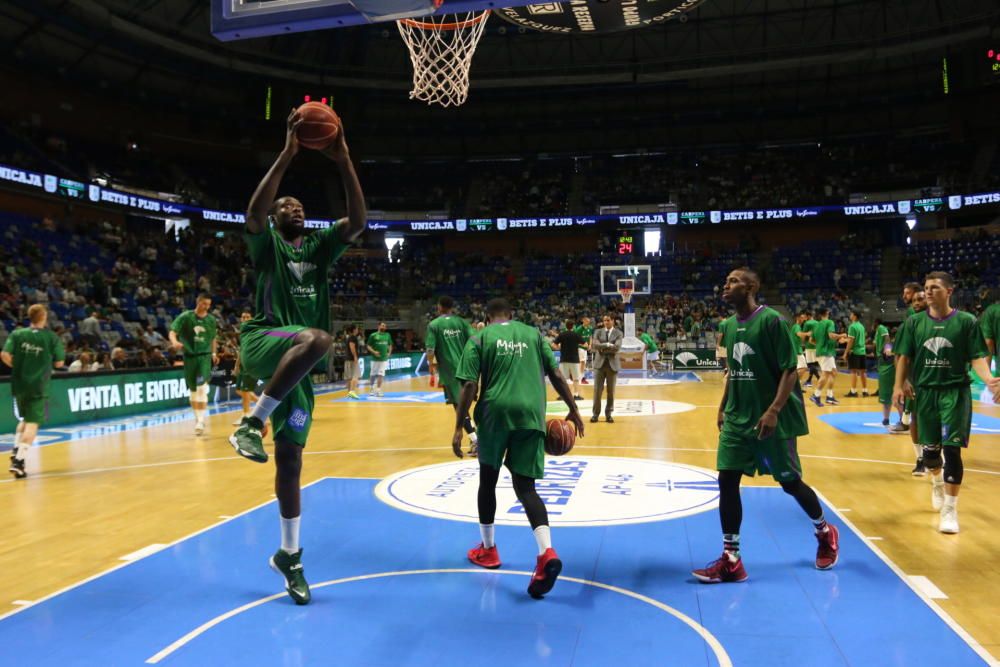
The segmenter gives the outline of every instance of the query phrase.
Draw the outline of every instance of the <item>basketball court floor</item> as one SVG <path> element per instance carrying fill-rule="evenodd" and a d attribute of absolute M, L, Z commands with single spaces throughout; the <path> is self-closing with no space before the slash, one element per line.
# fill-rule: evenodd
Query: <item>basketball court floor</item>
<path fill-rule="evenodd" d="M 247 665 L 444 666 L 486 661 L 529 666 L 652 665 L 996 665 L 1000 650 L 1000 580 L 992 561 L 1000 546 L 992 509 L 1000 487 L 1000 406 L 978 401 L 960 505 L 961 534 L 939 535 L 927 479 L 911 478 L 912 450 L 908 437 L 883 434 L 875 399 L 843 399 L 840 408 L 809 408 L 811 434 L 799 441 L 806 478 L 821 494 L 830 520 L 841 527 L 841 560 L 833 571 L 815 571 L 812 526 L 796 505 L 767 479 L 750 482 L 744 491 L 743 555 L 750 578 L 747 583 L 709 586 L 696 583 L 688 572 L 717 557 L 721 549 L 714 478 L 715 420 L 722 375 L 702 372 L 621 377 L 615 424 L 592 424 L 569 456 L 550 459 L 541 492 L 551 514 L 554 543 L 566 566 L 556 588 L 540 602 L 525 593 L 536 549 L 510 485 L 501 482 L 497 541 L 504 567 L 491 573 L 469 565 L 464 552 L 479 541 L 475 507 L 476 463 L 450 454 L 453 413 L 423 376 L 390 382 L 384 398 L 351 401 L 335 388 L 320 395 L 303 474 L 303 560 L 313 591 L 313 604 L 295 607 L 266 563 L 279 541 L 272 467 L 237 458 L 226 441 L 235 413 L 217 410 L 204 437 L 196 438 L 186 410 L 45 431 L 29 459 L 29 479 L 0 481 L 5 520 L 0 528 L 0 663 L 15 665 Z"/>

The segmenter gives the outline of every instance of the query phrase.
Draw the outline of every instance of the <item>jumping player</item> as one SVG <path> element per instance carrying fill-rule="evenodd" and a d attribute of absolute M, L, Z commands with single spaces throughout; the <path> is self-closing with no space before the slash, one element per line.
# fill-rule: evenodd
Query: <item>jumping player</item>
<path fill-rule="evenodd" d="M 745 268 L 729 273 L 722 296 L 737 312 L 722 323 L 730 366 L 717 420 L 720 432 L 717 459 L 719 474 L 719 505 L 724 551 L 720 558 L 692 574 L 703 583 L 741 582 L 749 578 L 740 557 L 740 529 L 742 518 L 740 484 L 742 475 L 769 474 L 795 499 L 812 521 L 818 543 L 815 561 L 816 569 L 830 569 L 837 563 L 839 548 L 837 527 L 827 524 L 817 494 L 802 481 L 802 470 L 797 451 L 797 437 L 808 433 L 803 397 L 797 376 L 796 342 L 788 325 L 775 310 L 756 303 L 761 281 L 755 272 Z"/>
<path fill-rule="evenodd" d="M 27 476 L 25 468 L 26 455 L 46 417 L 51 369 L 64 367 L 65 352 L 62 340 L 47 327 L 48 312 L 43 304 L 34 304 L 28 309 L 29 327 L 19 328 L 12 332 L 5 342 L 0 357 L 6 365 L 12 368 L 11 386 L 14 402 L 21 420 L 16 427 L 14 445 L 11 455 L 9 470 L 15 478 L 23 478 Z"/>
<path fill-rule="evenodd" d="M 190 403 L 195 416 L 195 435 L 203 435 L 208 404 L 208 383 L 211 378 L 212 367 L 218 363 L 217 346 L 217 323 L 215 317 L 208 313 L 213 301 L 208 294 L 198 294 L 195 309 L 182 312 L 172 323 L 169 333 L 170 344 L 175 349 L 183 349 L 184 376 L 190 397 Z"/>
<path fill-rule="evenodd" d="M 461 391 L 461 384 L 455 377 L 466 344 L 474 333 L 471 324 L 463 318 L 453 315 L 454 301 L 450 296 L 444 295 L 438 301 L 438 316 L 429 324 L 426 337 L 426 347 L 431 378 L 438 377 L 438 383 L 444 392 L 446 404 L 454 406 L 457 411 L 459 398 Z M 462 425 L 470 440 L 469 456 L 477 455 L 477 435 L 471 419 L 466 417 Z"/>
<path fill-rule="evenodd" d="M 912 367 L 919 441 L 923 448 L 923 462 L 930 474 L 932 485 L 932 507 L 940 512 L 939 531 L 948 534 L 959 533 L 957 501 L 963 477 L 962 449 L 969 444 L 972 416 L 972 402 L 969 374 L 969 366 L 988 387 L 995 399 L 1000 398 L 1000 378 L 992 378 L 988 364 L 989 352 L 980 328 L 972 315 L 952 308 L 950 302 L 954 289 L 954 279 L 947 272 L 932 272 L 926 275 L 925 287 L 928 311 L 910 316 L 898 332 L 896 341 L 897 373 L 893 396 L 895 404 L 902 408 L 906 394 L 905 381 Z"/>
<path fill-rule="evenodd" d="M 502 565 L 494 539 L 494 525 L 496 510 L 496 489 L 502 464 L 510 470 L 514 490 L 529 520 L 538 548 L 536 566 L 527 591 L 538 600 L 551 590 L 563 566 L 552 545 L 547 511 L 535 488 L 535 480 L 543 477 L 545 460 L 544 443 L 546 435 L 546 391 L 544 376 L 548 377 L 559 396 L 569 408 L 567 419 L 575 425 L 578 435 L 583 438 L 584 424 L 570 390 L 557 366 L 553 353 L 536 328 L 511 320 L 512 309 L 505 299 L 494 299 L 486 305 L 491 324 L 472 337 L 466 345 L 457 375 L 463 384 L 457 411 L 452 447 L 455 456 L 462 458 L 463 427 L 481 378 L 483 385 L 475 411 L 479 435 L 480 482 L 478 496 L 481 544 L 466 554 L 472 563 L 492 570 Z"/>
<path fill-rule="evenodd" d="M 284 577 L 288 593 L 297 604 L 308 604 L 311 595 L 303 571 L 299 544 L 300 504 L 300 477 L 303 451 L 311 425 L 314 397 L 309 372 L 331 349 L 328 269 L 364 230 L 367 215 L 362 189 L 352 164 L 343 131 L 323 153 L 336 164 L 345 187 L 348 217 L 327 228 L 305 236 L 305 216 L 301 202 L 292 197 L 275 198 L 283 176 L 299 149 L 296 131 L 302 121 L 294 109 L 287 119 L 286 145 L 258 186 L 249 203 L 245 237 L 257 276 L 255 317 L 243 325 L 241 333 L 241 356 L 244 372 L 267 381 L 252 414 L 229 439 L 237 453 L 257 463 L 269 460 L 263 446 L 264 424 L 270 416 L 274 430 L 276 474 L 275 489 L 280 509 L 281 546 L 269 561 L 272 568 Z"/>

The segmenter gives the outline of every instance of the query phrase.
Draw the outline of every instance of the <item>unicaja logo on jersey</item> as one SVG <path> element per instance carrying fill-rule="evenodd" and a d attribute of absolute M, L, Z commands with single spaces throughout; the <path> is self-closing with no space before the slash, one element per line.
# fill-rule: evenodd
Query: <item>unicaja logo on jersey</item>
<path fill-rule="evenodd" d="M 35 355 L 41 354 L 44 350 L 44 348 L 26 342 L 21 344 L 21 351 L 26 354 L 30 354 Z"/>
<path fill-rule="evenodd" d="M 316 265 L 308 262 L 296 262 L 288 261 L 287 265 L 289 269 L 296 277 L 301 282 L 307 274 L 316 268 Z"/>
<path fill-rule="evenodd" d="M 746 343 L 742 342 L 734 344 L 733 353 L 733 358 L 736 363 L 742 366 L 742 361 L 744 357 L 755 354 L 754 350 Z"/>
<path fill-rule="evenodd" d="M 445 329 L 442 331 L 442 335 L 447 338 L 455 338 L 459 337 L 462 333 L 462 331 L 455 329 Z"/>
<path fill-rule="evenodd" d="M 922 345 L 936 357 L 946 348 L 954 348 L 953 343 L 942 337 L 934 337 L 924 342 Z M 925 366 L 944 367 L 950 367 L 950 360 L 946 359 L 929 358 L 925 360 Z"/>

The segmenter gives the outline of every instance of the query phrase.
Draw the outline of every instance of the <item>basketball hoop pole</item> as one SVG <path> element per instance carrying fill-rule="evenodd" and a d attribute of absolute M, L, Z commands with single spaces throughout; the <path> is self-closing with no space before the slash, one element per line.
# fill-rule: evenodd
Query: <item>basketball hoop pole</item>
<path fill-rule="evenodd" d="M 631 288 L 623 287 L 618 290 L 625 308 L 624 321 L 624 337 L 627 339 L 636 337 L 636 329 L 634 308 L 632 303 L 633 289 Z"/>

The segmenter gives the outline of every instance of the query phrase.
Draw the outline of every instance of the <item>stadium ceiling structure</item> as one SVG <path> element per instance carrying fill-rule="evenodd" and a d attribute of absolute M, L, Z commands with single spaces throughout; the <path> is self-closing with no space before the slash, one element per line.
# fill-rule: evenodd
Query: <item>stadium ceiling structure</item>
<path fill-rule="evenodd" d="M 783 70 L 907 59 L 951 46 L 984 42 L 999 33 L 1000 8 L 994 0 L 707 0 L 682 17 L 657 26 L 603 34 L 546 34 L 520 28 L 493 16 L 473 61 L 473 79 L 477 88 L 545 88 L 576 85 L 657 84 L 702 78 L 743 76 Z M 6 0 L 0 7 L 3 41 L 11 52 L 56 63 L 67 75 L 87 69 L 120 83 L 164 75 L 195 76 L 207 67 L 253 76 L 344 87 L 405 90 L 410 75 L 406 53 L 393 24 L 385 24 L 226 43 L 216 41 L 209 31 L 209 1 L 199 0 Z"/>

